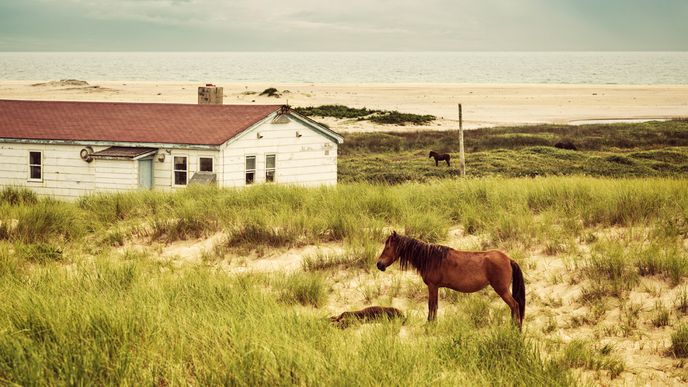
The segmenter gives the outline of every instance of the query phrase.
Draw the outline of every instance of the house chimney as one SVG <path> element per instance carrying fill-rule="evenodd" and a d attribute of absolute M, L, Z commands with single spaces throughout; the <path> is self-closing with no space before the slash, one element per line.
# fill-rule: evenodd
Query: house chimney
<path fill-rule="evenodd" d="M 204 86 L 198 87 L 198 104 L 223 104 L 223 87 L 218 87 L 213 84 L 208 83 Z"/>

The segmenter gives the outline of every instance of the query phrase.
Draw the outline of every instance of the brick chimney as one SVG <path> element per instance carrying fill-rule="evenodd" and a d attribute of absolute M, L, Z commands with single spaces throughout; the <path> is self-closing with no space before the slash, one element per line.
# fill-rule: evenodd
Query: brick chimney
<path fill-rule="evenodd" d="M 198 104 L 223 104 L 223 87 L 218 87 L 213 84 L 205 84 L 207 85 L 198 87 Z"/>

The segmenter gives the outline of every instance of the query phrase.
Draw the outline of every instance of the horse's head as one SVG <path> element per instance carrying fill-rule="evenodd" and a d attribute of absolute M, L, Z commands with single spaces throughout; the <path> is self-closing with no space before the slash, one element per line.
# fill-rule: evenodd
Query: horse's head
<path fill-rule="evenodd" d="M 430 151 L 429 156 L 429 158 L 431 158 L 436 155 L 438 154 L 434 151 Z"/>
<path fill-rule="evenodd" d="M 377 262 L 377 268 L 382 271 L 385 271 L 386 267 L 387 267 L 394 263 L 399 257 L 396 247 L 399 240 L 399 237 L 395 230 L 386 240 L 384 248 Z"/>

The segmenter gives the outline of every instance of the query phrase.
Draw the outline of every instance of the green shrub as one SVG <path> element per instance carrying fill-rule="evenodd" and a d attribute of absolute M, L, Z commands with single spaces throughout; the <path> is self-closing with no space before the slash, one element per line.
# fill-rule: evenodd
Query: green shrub
<path fill-rule="evenodd" d="M 377 110 L 370 110 L 366 108 L 353 108 L 341 105 L 322 105 L 317 107 L 309 106 L 311 107 L 296 107 L 294 110 L 298 113 L 307 116 L 330 117 L 341 119 L 348 118 L 359 118 L 366 117 L 374 113 L 380 112 Z"/>
<path fill-rule="evenodd" d="M 261 96 L 274 97 L 278 98 L 282 96 L 281 95 L 276 88 L 272 87 L 266 89 L 259 94 Z"/>
<path fill-rule="evenodd" d="M 420 125 L 426 125 L 434 121 L 436 117 L 432 115 L 422 115 L 406 113 L 401 113 L 397 111 L 389 111 L 385 112 L 379 113 L 370 116 L 369 121 L 380 124 L 386 124 L 399 125 L 403 126 L 407 124 Z"/>

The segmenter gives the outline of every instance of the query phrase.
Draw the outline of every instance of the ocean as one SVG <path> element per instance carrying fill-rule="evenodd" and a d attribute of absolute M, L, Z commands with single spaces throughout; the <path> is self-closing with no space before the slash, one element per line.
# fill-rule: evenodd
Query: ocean
<path fill-rule="evenodd" d="M 197 82 L 350 83 L 459 83 L 550 84 L 688 84 L 688 52 L 0 52 L 0 80 L 41 80 L 76 79 L 91 81 L 174 81 Z"/>

